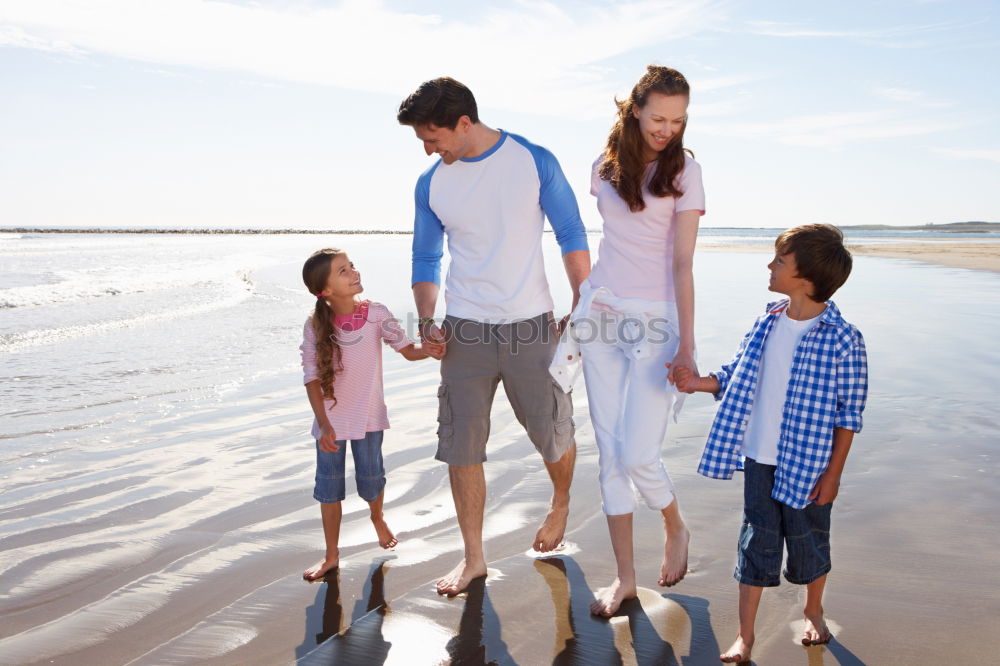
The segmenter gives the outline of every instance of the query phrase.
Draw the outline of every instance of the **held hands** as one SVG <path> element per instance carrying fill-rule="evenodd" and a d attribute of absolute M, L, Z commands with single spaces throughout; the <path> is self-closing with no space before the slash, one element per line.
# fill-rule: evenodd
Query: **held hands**
<path fill-rule="evenodd" d="M 444 333 L 437 325 L 430 321 L 421 325 L 418 332 L 422 341 L 422 346 L 426 351 L 427 356 L 440 360 L 446 355 L 446 341 Z"/>
<path fill-rule="evenodd" d="M 444 355 L 444 344 L 424 341 L 418 346 L 414 344 L 409 345 L 399 350 L 399 353 L 406 359 L 410 361 L 416 361 L 423 360 L 429 357 L 439 359 Z"/>
<path fill-rule="evenodd" d="M 336 444 L 336 434 L 334 428 L 328 423 L 320 427 L 319 447 L 321 451 L 329 453 L 339 451 L 340 446 Z"/>
<path fill-rule="evenodd" d="M 835 500 L 839 492 L 840 476 L 836 474 L 832 474 L 828 471 L 820 476 L 812 492 L 809 494 L 808 499 L 815 500 L 816 504 L 821 505 L 829 504 Z"/>
<path fill-rule="evenodd" d="M 665 363 L 668 369 L 668 381 L 675 386 L 681 391 L 687 393 L 694 393 L 697 389 L 697 385 L 700 378 L 692 353 L 679 351 L 675 356 L 672 362 Z"/>

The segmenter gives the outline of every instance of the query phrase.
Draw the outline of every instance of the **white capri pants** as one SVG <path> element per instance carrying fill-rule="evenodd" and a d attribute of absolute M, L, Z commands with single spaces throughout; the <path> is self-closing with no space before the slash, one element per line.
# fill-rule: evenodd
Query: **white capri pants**
<path fill-rule="evenodd" d="M 679 344 L 675 313 L 644 317 L 608 311 L 597 306 L 590 310 L 589 323 L 604 321 L 614 322 L 600 328 L 604 333 L 593 334 L 578 323 L 577 335 L 579 339 L 590 414 L 599 453 L 599 479 L 604 513 L 608 515 L 631 514 L 636 506 L 634 486 L 650 509 L 660 510 L 670 505 L 674 498 L 673 485 L 661 458 L 661 447 L 678 392 L 668 383 L 666 362 L 672 361 Z M 669 335 L 662 334 L 668 328 Z"/>

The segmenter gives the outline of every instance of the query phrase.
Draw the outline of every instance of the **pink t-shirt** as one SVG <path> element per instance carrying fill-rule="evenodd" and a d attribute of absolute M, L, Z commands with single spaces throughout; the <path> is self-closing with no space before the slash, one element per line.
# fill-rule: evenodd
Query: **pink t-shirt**
<path fill-rule="evenodd" d="M 676 180 L 677 186 L 683 193 L 680 197 L 656 197 L 650 193 L 647 186 L 643 186 L 643 199 L 646 206 L 642 211 L 632 212 L 610 183 L 599 178 L 599 170 L 603 157 L 595 162 L 592 169 L 591 194 L 597 197 L 598 208 L 603 220 L 603 237 L 600 243 L 598 258 L 589 277 L 592 286 L 608 288 L 615 296 L 623 298 L 639 298 L 659 302 L 676 302 L 672 266 L 676 213 L 688 210 L 697 210 L 703 215 L 705 211 L 704 194 L 700 165 L 687 155 L 685 165 Z M 655 168 L 655 162 L 646 167 L 646 185 Z"/>
<path fill-rule="evenodd" d="M 389 429 L 389 424 L 383 391 L 381 346 L 382 340 L 397 352 L 411 343 L 399 323 L 385 305 L 374 302 L 366 302 L 353 314 L 343 318 L 355 322 L 360 311 L 368 315 L 356 330 L 345 330 L 338 325 L 338 341 L 341 349 L 343 370 L 334 377 L 334 393 L 337 399 L 336 406 L 331 399 L 325 401 L 326 412 L 339 440 L 362 439 L 367 432 Z M 316 356 L 316 336 L 311 316 L 305 322 L 302 343 L 300 347 L 305 385 L 319 378 Z M 315 419 L 312 428 L 312 436 L 317 439 L 321 431 Z"/>

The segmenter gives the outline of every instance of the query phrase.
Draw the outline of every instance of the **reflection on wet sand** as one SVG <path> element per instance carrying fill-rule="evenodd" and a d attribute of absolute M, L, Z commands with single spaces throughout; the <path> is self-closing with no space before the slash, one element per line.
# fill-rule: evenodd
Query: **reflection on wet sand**
<path fill-rule="evenodd" d="M 315 638 L 319 646 L 297 661 L 302 664 L 363 664 L 380 665 L 385 663 L 392 644 L 384 640 L 381 629 L 388 609 L 385 598 L 385 572 L 388 558 L 379 558 L 373 564 L 365 586 L 367 601 L 358 600 L 352 615 L 352 622 L 346 630 L 342 629 L 343 611 L 340 595 L 339 569 L 332 575 L 327 574 L 322 630 Z"/>
<path fill-rule="evenodd" d="M 457 634 L 447 643 L 446 648 L 452 664 L 486 665 L 509 663 L 513 661 L 502 638 L 499 617 L 492 605 L 486 592 L 486 576 L 472 580 L 464 593 L 466 597 Z"/>

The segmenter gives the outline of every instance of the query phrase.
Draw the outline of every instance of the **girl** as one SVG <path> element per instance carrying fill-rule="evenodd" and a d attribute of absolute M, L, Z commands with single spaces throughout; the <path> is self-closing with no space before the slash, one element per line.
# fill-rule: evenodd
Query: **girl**
<path fill-rule="evenodd" d="M 581 294 L 581 307 L 574 315 L 575 330 L 581 342 L 583 370 L 599 454 L 600 484 L 618 575 L 610 586 L 599 591 L 590 610 L 596 615 L 611 616 L 624 600 L 636 597 L 632 525 L 635 486 L 649 507 L 662 513 L 665 531 L 664 553 L 657 584 L 668 587 L 680 581 L 686 574 L 689 536 L 660 453 L 671 409 L 679 409 L 672 373 L 682 367 L 695 371 L 693 255 L 699 220 L 705 209 L 700 167 L 682 146 L 689 99 L 689 84 L 679 72 L 667 67 L 649 66 L 626 100 L 618 103 L 618 114 L 603 154 L 593 165 L 591 190 L 603 219 L 603 235 L 597 261 Z M 583 317 L 598 334 L 582 337 Z"/>
<path fill-rule="evenodd" d="M 381 547 L 390 549 L 399 543 L 384 520 L 382 509 L 385 479 L 381 450 L 383 431 L 389 427 L 382 383 L 381 340 L 410 360 L 421 360 L 438 351 L 433 343 L 425 343 L 419 348 L 409 341 L 398 322 L 383 304 L 356 299 L 363 289 L 359 273 L 344 251 L 337 249 L 323 249 L 313 254 L 303 265 L 303 282 L 316 299 L 315 313 L 305 322 L 301 349 L 306 390 L 315 418 L 311 433 L 316 440 L 317 458 L 314 497 L 320 503 L 326 550 L 325 558 L 303 572 L 306 581 L 320 580 L 339 565 L 339 533 L 342 514 L 341 503 L 345 496 L 345 446 L 350 439 L 359 496 L 368 501 L 372 521 Z"/>

